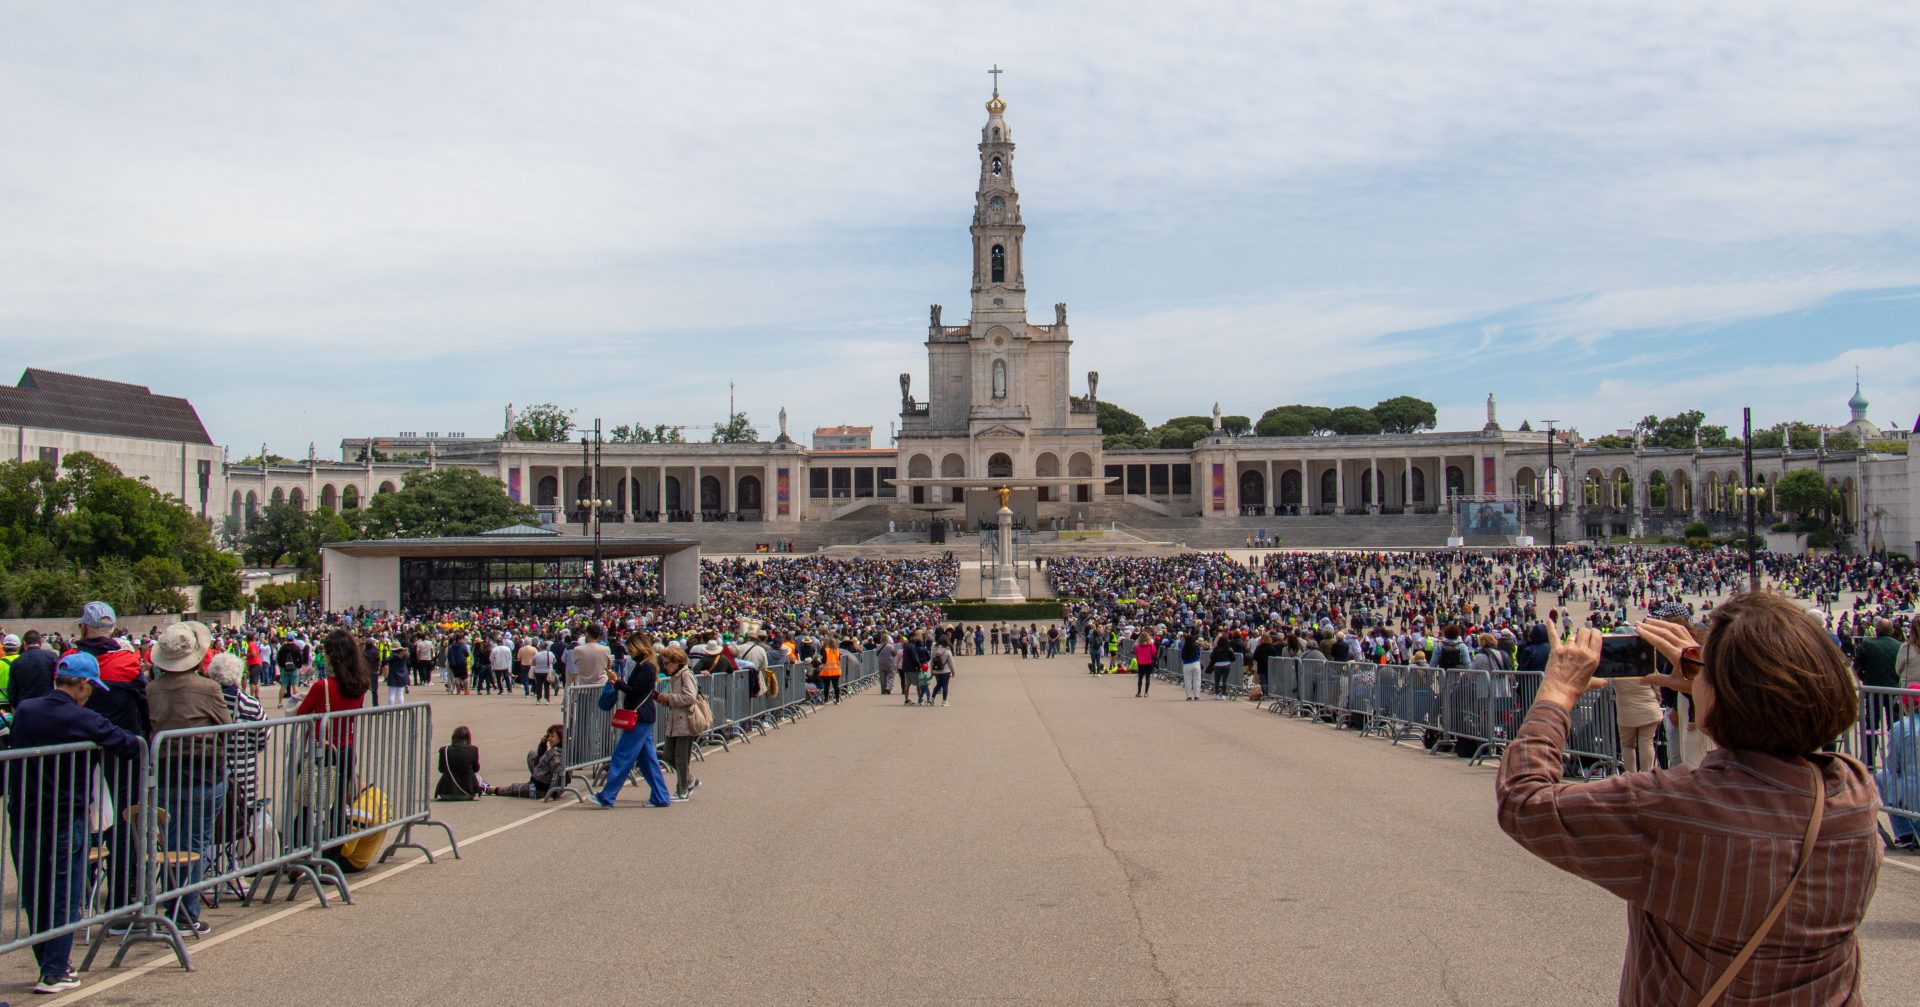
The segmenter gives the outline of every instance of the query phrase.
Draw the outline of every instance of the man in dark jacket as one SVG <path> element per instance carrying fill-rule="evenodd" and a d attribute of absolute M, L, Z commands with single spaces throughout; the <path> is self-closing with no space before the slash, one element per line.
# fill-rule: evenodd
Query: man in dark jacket
<path fill-rule="evenodd" d="M 140 655 L 115 638 L 116 614 L 106 602 L 94 601 L 84 606 L 80 622 L 80 636 L 72 652 L 94 657 L 101 682 L 110 688 L 94 689 L 85 701 L 88 709 L 99 714 L 116 727 L 145 740 L 153 733 L 146 691 L 147 680 L 142 671 Z M 134 897 L 139 865 L 136 853 L 137 828 L 118 822 L 105 836 L 108 848 L 109 901 L 114 905 L 127 905 Z M 142 802 L 139 761 L 108 757 L 102 768 L 116 808 L 130 807 Z"/>
<path fill-rule="evenodd" d="M 10 674 L 8 690 L 8 704 L 15 708 L 27 700 L 47 695 L 52 692 L 55 668 L 59 655 L 44 645 L 44 639 L 38 631 L 29 631 L 22 636 L 22 649 L 13 662 Z"/>
<path fill-rule="evenodd" d="M 1545 623 L 1534 623 L 1528 632 L 1527 644 L 1518 651 L 1516 668 L 1520 671 L 1543 672 L 1552 651 L 1551 631 Z M 1518 714 L 1523 720 L 1526 712 L 1530 709 L 1540 684 L 1540 677 L 1533 675 L 1517 676 Z"/>
<path fill-rule="evenodd" d="M 89 845 L 87 816 L 94 752 L 81 752 L 9 762 L 5 776 L 6 804 L 11 823 L 8 836 L 17 868 L 20 901 L 33 931 L 55 930 L 78 918 L 86 881 L 84 858 Z M 123 764 L 138 766 L 142 741 L 85 706 L 91 694 L 111 690 L 101 679 L 98 664 L 90 654 L 76 652 L 58 660 L 51 693 L 23 701 L 16 708 L 9 743 L 16 750 L 78 742 L 94 742 Z M 71 968 L 72 932 L 36 943 L 32 948 L 40 971 L 35 993 L 59 993 L 81 985 Z"/>

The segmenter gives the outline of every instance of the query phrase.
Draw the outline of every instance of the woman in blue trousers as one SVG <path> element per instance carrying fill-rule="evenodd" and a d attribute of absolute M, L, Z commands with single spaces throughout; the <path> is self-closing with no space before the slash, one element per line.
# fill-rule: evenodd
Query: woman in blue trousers
<path fill-rule="evenodd" d="M 601 807 L 611 808 L 632 771 L 638 766 L 649 787 L 649 803 L 657 807 L 669 806 L 671 800 L 658 759 L 654 738 L 656 707 L 653 699 L 659 673 L 650 642 L 644 634 L 636 634 L 627 641 L 627 649 L 635 664 L 625 681 L 610 677 L 609 684 L 619 695 L 616 708 L 635 711 L 637 718 L 635 726 L 619 733 L 614 746 L 606 784 L 594 797 Z"/>

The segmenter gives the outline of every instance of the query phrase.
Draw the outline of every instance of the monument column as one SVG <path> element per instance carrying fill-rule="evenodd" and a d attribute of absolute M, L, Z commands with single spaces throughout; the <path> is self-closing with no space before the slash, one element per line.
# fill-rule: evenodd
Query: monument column
<path fill-rule="evenodd" d="M 1369 473 L 1367 477 L 1367 494 L 1371 501 L 1369 513 L 1378 514 L 1385 508 L 1383 499 L 1385 483 L 1379 470 L 1379 464 L 1377 454 L 1369 457 Z"/>
<path fill-rule="evenodd" d="M 1345 509 L 1344 486 L 1344 457 L 1337 457 L 1334 462 L 1335 466 L 1335 500 L 1334 509 L 1336 514 L 1344 514 Z"/>
<path fill-rule="evenodd" d="M 1301 499 L 1302 513 L 1309 515 L 1313 513 L 1317 490 L 1311 486 L 1309 479 L 1309 461 L 1304 456 L 1299 463 L 1301 482 Z"/>
<path fill-rule="evenodd" d="M 656 481 L 654 489 L 656 522 L 664 523 L 669 519 L 666 510 L 665 482 L 667 475 L 667 467 L 663 464 L 657 467 Z"/>

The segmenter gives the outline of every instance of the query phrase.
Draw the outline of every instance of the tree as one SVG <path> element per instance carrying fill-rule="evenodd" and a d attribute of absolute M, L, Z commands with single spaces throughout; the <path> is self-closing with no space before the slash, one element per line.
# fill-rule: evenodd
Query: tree
<path fill-rule="evenodd" d="M 1250 417 L 1239 415 L 1226 415 L 1221 418 L 1222 429 L 1230 435 L 1239 436 L 1249 433 L 1252 429 L 1253 423 Z"/>
<path fill-rule="evenodd" d="M 1212 429 L 1211 417 L 1178 417 L 1149 431 L 1153 447 L 1165 449 L 1190 449 L 1193 444 L 1210 436 Z"/>
<path fill-rule="evenodd" d="M 1729 445 L 1726 427 L 1722 425 L 1709 425 L 1704 423 L 1705 414 L 1699 410 L 1689 410 L 1670 417 L 1660 418 L 1649 415 L 1636 424 L 1636 428 L 1644 433 L 1646 446 L 1677 450 L 1688 450 L 1694 447 L 1697 433 L 1700 446 L 1707 448 L 1725 447 Z"/>
<path fill-rule="evenodd" d="M 1754 433 L 1752 439 L 1752 445 L 1755 450 L 1778 450 L 1785 446 L 1787 434 L 1791 432 L 1791 444 L 1795 450 L 1809 450 L 1818 446 L 1820 437 L 1818 428 L 1801 421 L 1788 421 Z"/>
<path fill-rule="evenodd" d="M 1797 469 L 1780 478 L 1772 488 L 1777 506 L 1784 510 L 1797 514 L 1804 520 L 1812 520 L 1818 515 L 1829 512 L 1838 505 L 1838 496 L 1829 486 L 1825 478 L 1816 469 Z"/>
<path fill-rule="evenodd" d="M 265 455 L 266 463 L 270 465 L 282 465 L 293 464 L 293 460 L 275 453 L 270 452 Z M 262 456 L 258 453 L 241 459 L 235 464 L 246 467 L 256 467 L 262 464 Z"/>
<path fill-rule="evenodd" d="M 684 436 L 681 427 L 661 423 L 649 428 L 637 423 L 616 425 L 612 428 L 609 436 L 612 443 L 684 443 Z"/>
<path fill-rule="evenodd" d="M 1298 404 L 1275 407 L 1266 411 L 1255 425 L 1255 432 L 1261 436 L 1298 436 L 1329 433 L 1333 431 L 1332 420 L 1334 410 L 1324 407 Z"/>
<path fill-rule="evenodd" d="M 1379 419 L 1369 410 L 1355 406 L 1345 406 L 1332 411 L 1329 423 L 1333 433 L 1344 435 L 1355 435 L 1378 434 L 1382 429 Z"/>
<path fill-rule="evenodd" d="M 1140 442 L 1139 438 L 1147 433 L 1147 425 L 1141 417 L 1111 402 L 1100 401 L 1096 403 L 1097 424 L 1103 435 L 1103 446 L 1110 449 L 1123 449 L 1151 446 Z"/>
<path fill-rule="evenodd" d="M 1421 399 L 1403 395 L 1390 398 L 1377 403 L 1370 411 L 1376 420 L 1381 433 L 1406 434 L 1433 429 L 1437 423 L 1437 413 L 1434 404 Z"/>
<path fill-rule="evenodd" d="M 530 406 L 517 415 L 512 433 L 518 440 L 533 442 L 565 442 L 570 440 L 575 427 L 572 410 L 565 410 L 553 403 L 541 403 Z"/>
<path fill-rule="evenodd" d="M 1299 437 L 1312 435 L 1313 429 L 1310 420 L 1298 412 L 1275 409 L 1263 414 L 1254 429 L 1259 436 L 1272 437 Z"/>
<path fill-rule="evenodd" d="M 1606 434 L 1588 441 L 1585 446 L 1596 449 L 1609 450 L 1622 450 L 1634 448 L 1634 442 L 1632 438 L 1617 434 Z"/>
<path fill-rule="evenodd" d="M 726 423 L 716 425 L 710 439 L 711 443 L 753 443 L 759 440 L 758 432 L 751 424 L 746 412 L 735 412 Z"/>
<path fill-rule="evenodd" d="M 253 564 L 271 567 L 280 565 L 282 559 L 291 558 L 297 563 L 311 547 L 310 523 L 307 513 L 287 501 L 271 501 L 248 528 L 242 542 L 242 554 Z"/>
<path fill-rule="evenodd" d="M 404 475 L 402 487 L 394 493 L 376 494 L 365 508 L 364 535 L 374 538 L 413 537 L 441 537 L 470 535 L 534 519 L 535 509 L 511 500 L 498 480 L 467 468 L 444 468 L 431 471 L 415 470 Z"/>
<path fill-rule="evenodd" d="M 209 524 L 194 515 L 179 501 L 88 453 L 69 454 L 58 469 L 40 461 L 0 463 L 0 590 L 0 607 L 14 608 L 25 615 L 70 614 L 91 595 L 112 601 L 131 613 L 149 613 L 185 605 L 180 587 L 213 578 L 216 600 L 229 585 L 238 594 L 235 560 L 216 547 Z"/>

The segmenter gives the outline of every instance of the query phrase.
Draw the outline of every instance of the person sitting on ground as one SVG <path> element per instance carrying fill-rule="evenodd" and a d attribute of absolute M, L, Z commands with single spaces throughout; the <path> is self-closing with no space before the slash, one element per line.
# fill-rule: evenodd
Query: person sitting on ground
<path fill-rule="evenodd" d="M 565 776 L 564 727 L 554 723 L 547 728 L 536 748 L 528 753 L 526 759 L 530 778 L 527 783 L 488 787 L 485 792 L 492 795 L 521 798 L 545 799 L 557 788 L 563 785 Z"/>
<path fill-rule="evenodd" d="M 1720 745 L 1695 767 L 1626 774 L 1595 782 L 1562 783 L 1571 712 L 1598 667 L 1602 636 L 1586 627 L 1551 656 L 1535 704 L 1502 759 L 1496 785 L 1497 823 L 1523 847 L 1562 869 L 1600 885 L 1629 902 L 1628 939 L 1618 996 L 1621 1004 L 1731 1003 L 1837 1003 L 1858 1001 L 1861 976 L 1858 928 L 1875 887 L 1882 854 L 1876 828 L 1880 800 L 1867 769 L 1852 757 L 1821 750 L 1855 723 L 1860 702 L 1844 655 L 1802 607 L 1778 595 L 1747 592 L 1715 609 L 1700 647 L 1687 628 L 1655 620 L 1634 627 L 1679 672 L 1661 683 L 1691 694 L 1699 705 L 1699 727 Z M 1756 952 L 1764 967 L 1745 968 Z"/>
<path fill-rule="evenodd" d="M 435 789 L 435 798 L 442 800 L 474 800 L 488 792 L 485 782 L 480 775 L 479 751 L 473 744 L 470 728 L 462 724 L 454 729 L 450 745 L 440 748 L 438 755 L 438 769 L 440 773 Z"/>

